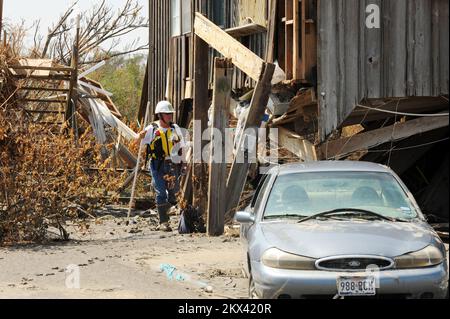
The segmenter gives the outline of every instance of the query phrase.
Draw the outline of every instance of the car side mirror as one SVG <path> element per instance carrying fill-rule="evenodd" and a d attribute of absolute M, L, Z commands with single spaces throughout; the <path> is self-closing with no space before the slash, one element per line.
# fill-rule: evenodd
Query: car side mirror
<path fill-rule="evenodd" d="M 249 212 L 241 211 L 237 212 L 236 211 L 235 218 L 233 219 L 239 223 L 245 224 L 248 223 L 253 223 L 255 222 L 255 218 L 254 215 Z"/>

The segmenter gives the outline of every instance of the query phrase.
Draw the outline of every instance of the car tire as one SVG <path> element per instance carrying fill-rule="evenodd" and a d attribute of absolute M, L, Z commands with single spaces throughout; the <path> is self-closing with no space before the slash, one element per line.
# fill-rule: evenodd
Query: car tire
<path fill-rule="evenodd" d="M 249 299 L 261 299 L 261 298 L 258 294 L 256 290 L 255 284 L 253 278 L 251 274 L 250 273 L 249 282 Z"/>

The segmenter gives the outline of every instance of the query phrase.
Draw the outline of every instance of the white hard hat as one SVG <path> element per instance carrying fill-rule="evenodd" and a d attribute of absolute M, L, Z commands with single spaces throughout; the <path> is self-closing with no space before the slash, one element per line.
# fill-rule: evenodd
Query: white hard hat
<path fill-rule="evenodd" d="M 166 114 L 171 113 L 175 113 L 175 111 L 173 107 L 170 102 L 166 101 L 160 101 L 157 105 L 155 110 L 155 114 L 162 114 L 160 113 Z"/>

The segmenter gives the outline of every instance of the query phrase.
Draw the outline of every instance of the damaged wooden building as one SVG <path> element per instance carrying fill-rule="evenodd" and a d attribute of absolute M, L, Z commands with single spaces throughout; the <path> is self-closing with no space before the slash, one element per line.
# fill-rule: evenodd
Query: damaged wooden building
<path fill-rule="evenodd" d="M 449 31 L 448 0 L 285 0 L 149 0 L 150 49 L 139 117 L 143 119 L 148 101 L 151 108 L 161 99 L 168 99 L 176 108 L 176 119 L 179 125 L 188 128 L 193 119 L 201 120 L 204 127 L 208 121 L 208 110 L 214 98 L 214 77 L 219 69 L 215 57 L 226 58 L 224 68 L 231 71 L 227 79 L 231 82 L 228 125 L 233 122 L 237 108 L 249 108 L 245 126 L 259 126 L 265 111 L 270 117 L 268 125 L 279 129 L 278 142 L 294 161 L 339 160 L 346 159 L 375 162 L 392 167 L 406 183 L 427 215 L 448 221 L 448 127 L 449 57 L 448 37 Z M 229 170 L 226 187 L 227 197 L 226 212 L 236 207 L 250 167 L 233 165 Z M 190 173 L 197 177 L 192 190 L 186 197 L 199 207 L 208 208 L 204 193 L 208 191 L 207 168 L 194 166 Z"/>

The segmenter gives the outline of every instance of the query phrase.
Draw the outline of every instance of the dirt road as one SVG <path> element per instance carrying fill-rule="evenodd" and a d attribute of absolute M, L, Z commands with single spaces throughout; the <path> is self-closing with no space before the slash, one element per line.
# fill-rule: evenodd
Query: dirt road
<path fill-rule="evenodd" d="M 9 248 L 0 248 L 0 298 L 162 298 L 177 299 L 206 298 L 242 298 L 247 296 L 247 282 L 242 273 L 242 252 L 239 239 L 231 236 L 209 238 L 203 235 L 180 235 L 176 232 L 164 233 L 152 230 L 155 226 L 154 219 L 137 217 L 131 225 L 126 226 L 124 218 L 106 216 L 99 221 L 90 223 L 87 227 L 68 227 L 72 240 L 66 243 L 54 243 L 46 245 Z"/>

